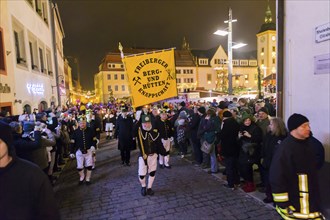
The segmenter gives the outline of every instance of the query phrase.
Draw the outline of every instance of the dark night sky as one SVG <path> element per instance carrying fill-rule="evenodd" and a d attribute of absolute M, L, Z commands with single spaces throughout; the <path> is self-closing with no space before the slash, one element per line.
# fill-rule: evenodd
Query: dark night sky
<path fill-rule="evenodd" d="M 65 56 L 73 56 L 78 57 L 80 65 L 81 81 L 83 88 L 89 90 L 93 88 L 93 75 L 98 72 L 98 66 L 105 55 L 111 50 L 118 48 L 118 42 L 121 42 L 124 48 L 139 47 L 164 49 L 175 47 L 180 50 L 184 35 L 192 49 L 209 49 L 220 44 L 227 49 L 227 37 L 212 35 L 218 29 L 225 29 L 228 25 L 222 22 L 228 19 L 228 8 L 232 7 L 233 18 L 238 20 L 233 26 L 233 41 L 248 43 L 248 46 L 238 49 L 242 52 L 256 50 L 256 35 L 264 21 L 265 13 L 267 6 L 267 0 L 241 0 L 221 1 L 217 0 L 209 1 L 200 0 L 190 1 L 186 0 L 176 1 L 161 1 L 119 0 L 115 1 L 109 0 L 57 0 L 65 34 L 64 43 L 64 50 Z M 275 0 L 269 0 L 271 9 L 274 23 L 276 17 Z M 69 60 L 74 72 L 76 68 L 72 60 Z"/>

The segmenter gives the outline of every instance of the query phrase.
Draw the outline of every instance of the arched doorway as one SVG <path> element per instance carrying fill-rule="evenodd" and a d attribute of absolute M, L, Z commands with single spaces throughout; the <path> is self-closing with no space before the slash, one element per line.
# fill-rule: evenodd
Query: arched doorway
<path fill-rule="evenodd" d="M 23 112 L 28 112 L 26 113 L 31 114 L 31 106 L 29 104 L 25 104 L 27 105 L 24 105 L 23 110 Z"/>
<path fill-rule="evenodd" d="M 41 101 L 39 105 L 39 112 L 41 112 L 47 109 L 48 107 L 48 106 L 47 102 L 43 101 Z"/>

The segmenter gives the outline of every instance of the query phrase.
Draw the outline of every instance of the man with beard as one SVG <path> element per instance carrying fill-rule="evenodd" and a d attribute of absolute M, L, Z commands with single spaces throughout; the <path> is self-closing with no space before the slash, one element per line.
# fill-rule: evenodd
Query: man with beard
<path fill-rule="evenodd" d="M 157 153 L 161 145 L 159 132 L 155 129 L 152 128 L 151 120 L 150 115 L 141 115 L 141 126 L 138 127 L 137 134 L 139 147 L 140 151 L 140 155 L 138 159 L 138 166 L 139 166 L 138 170 L 139 180 L 142 187 L 141 192 L 142 196 L 150 195 L 150 196 L 154 195 L 154 190 L 153 192 L 152 187 L 154 180 L 157 167 L 157 157 L 158 157 Z M 149 173 L 148 186 L 146 182 L 147 182 L 146 178 L 147 172 Z"/>

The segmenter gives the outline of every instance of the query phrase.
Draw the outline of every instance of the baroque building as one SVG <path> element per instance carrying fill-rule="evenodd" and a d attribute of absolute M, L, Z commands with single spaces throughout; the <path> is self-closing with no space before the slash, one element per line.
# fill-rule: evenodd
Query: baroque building
<path fill-rule="evenodd" d="M 217 47 L 207 50 L 192 50 L 184 37 L 182 48 L 175 50 L 175 60 L 177 84 L 178 93 L 181 95 L 186 94 L 190 97 L 189 94 L 194 94 L 194 98 L 201 97 L 205 94 L 209 94 L 209 90 L 219 94 L 226 94 L 228 87 L 227 54 L 221 45 Z M 106 55 L 99 66 L 99 72 L 94 75 L 95 92 L 99 102 L 105 103 L 114 98 L 128 98 L 130 94 L 125 68 L 121 60 L 121 56 L 119 51 L 112 51 Z M 236 91 L 253 90 L 257 89 L 257 67 L 256 52 L 252 52 L 246 53 L 234 53 L 233 66 L 234 80 L 234 87 Z M 125 55 L 130 55 L 154 51 L 157 49 L 148 49 L 128 48 L 124 50 Z M 196 93 L 200 94 L 196 97 Z"/>
<path fill-rule="evenodd" d="M 277 65 L 276 58 L 277 45 L 276 36 L 276 24 L 272 20 L 272 13 L 270 9 L 269 4 L 265 14 L 265 20 L 256 36 L 257 36 L 257 54 L 258 64 L 260 67 L 263 81 L 263 85 L 266 91 L 272 90 L 276 85 L 276 71 L 277 73 L 276 66 Z M 274 92 L 273 90 L 269 92 Z"/>

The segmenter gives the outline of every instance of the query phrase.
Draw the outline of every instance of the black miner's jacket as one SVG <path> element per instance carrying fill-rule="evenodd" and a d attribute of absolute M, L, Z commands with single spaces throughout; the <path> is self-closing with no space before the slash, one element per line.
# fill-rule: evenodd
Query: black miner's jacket
<path fill-rule="evenodd" d="M 96 137 L 95 132 L 92 128 L 88 127 L 84 128 L 86 129 L 81 129 L 80 126 L 78 129 L 74 130 L 72 135 L 71 138 L 71 148 L 70 152 L 74 154 L 79 149 L 83 152 L 91 148 L 91 146 L 96 146 Z"/>
<path fill-rule="evenodd" d="M 305 140 L 301 140 L 294 138 L 290 133 L 287 138 L 279 145 L 275 152 L 275 154 L 271 164 L 269 178 L 275 203 L 280 207 L 287 207 L 291 204 L 299 213 L 301 209 L 300 200 L 302 198 L 299 194 L 303 191 L 309 193 L 306 200 L 309 204 L 309 212 L 313 212 L 320 211 L 317 172 L 315 160 L 316 160 L 315 154 L 309 138 Z M 305 182 L 298 178 L 303 175 L 308 178 L 304 191 L 299 189 L 303 182 Z M 276 202 L 276 195 L 280 195 L 283 197 L 280 197 L 282 201 Z M 287 196 L 282 196 L 288 194 L 288 199 L 283 199 Z"/>

